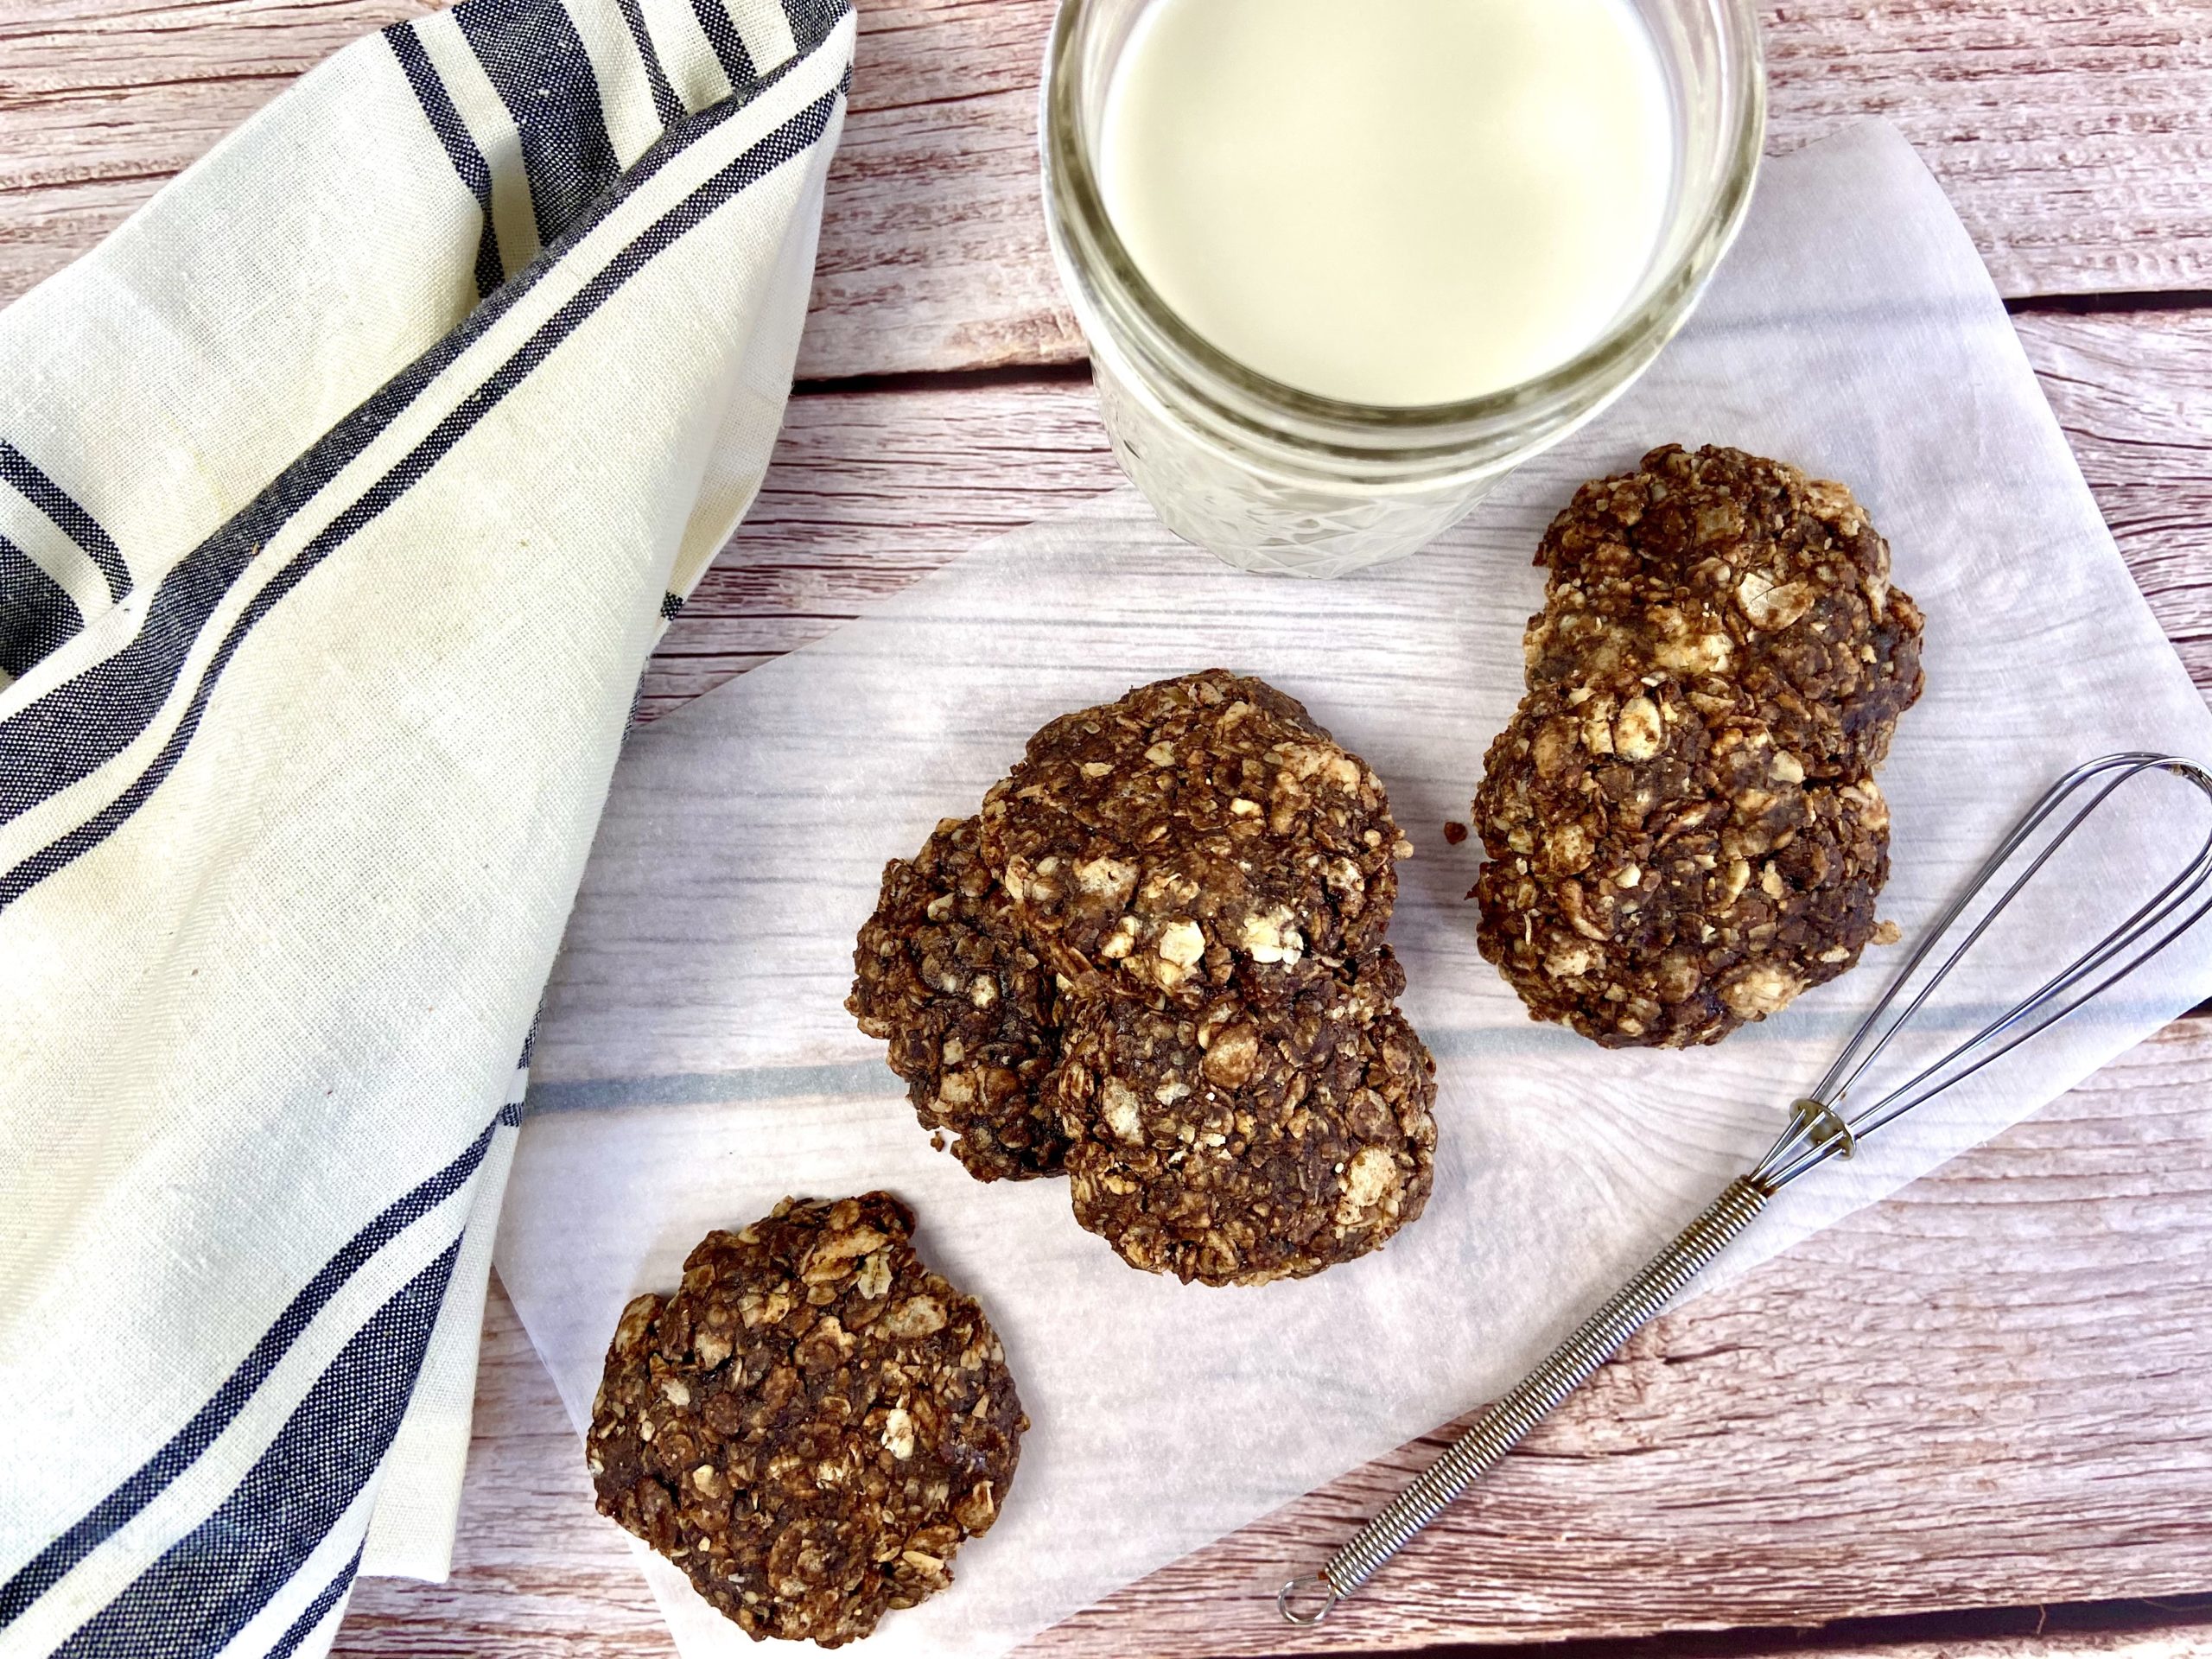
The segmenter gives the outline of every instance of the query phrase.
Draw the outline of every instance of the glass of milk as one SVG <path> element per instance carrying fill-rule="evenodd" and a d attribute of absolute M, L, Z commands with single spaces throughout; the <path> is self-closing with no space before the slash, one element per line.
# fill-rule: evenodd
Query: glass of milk
<path fill-rule="evenodd" d="M 1684 321 L 1747 208 L 1763 139 L 1765 86 L 1751 0 L 1063 0 L 1048 54 L 1041 116 L 1047 224 L 1064 283 L 1090 345 L 1103 416 L 1122 465 L 1176 533 L 1246 569 L 1330 576 L 1410 553 L 1464 515 L 1507 470 L 1575 429 L 1622 392 Z"/>

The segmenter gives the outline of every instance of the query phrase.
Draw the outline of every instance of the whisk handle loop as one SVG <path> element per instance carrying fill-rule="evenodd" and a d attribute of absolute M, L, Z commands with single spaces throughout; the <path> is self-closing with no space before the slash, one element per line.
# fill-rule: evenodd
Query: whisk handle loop
<path fill-rule="evenodd" d="M 1285 1618 L 1294 1624 L 1317 1624 L 1338 1601 L 1362 1586 L 1480 1476 L 1491 1469 L 1661 1310 L 1752 1220 L 1770 1197 L 1770 1189 L 1747 1177 L 1733 1180 L 1702 1213 L 1559 1345 L 1509 1393 L 1491 1406 L 1459 1439 L 1338 1552 L 1316 1578 L 1299 1578 L 1284 1586 L 1277 1604 Z M 1307 1592 L 1317 1586 L 1325 1592 L 1317 1600 Z M 1300 1606 L 1311 1603 L 1318 1611 L 1302 1614 Z"/>

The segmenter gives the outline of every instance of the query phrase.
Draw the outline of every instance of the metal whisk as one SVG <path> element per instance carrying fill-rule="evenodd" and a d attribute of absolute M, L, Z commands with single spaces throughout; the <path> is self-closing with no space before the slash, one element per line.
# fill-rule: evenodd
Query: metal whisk
<path fill-rule="evenodd" d="M 1851 1104 L 1851 1091 L 1948 975 L 2074 833 L 2133 779 L 2158 772 L 2186 779 L 2212 802 L 2212 771 L 2185 758 L 2124 753 L 2088 762 L 2063 777 L 2031 806 L 1923 936 L 1818 1085 L 1792 1105 L 1789 1125 L 1755 1167 L 1731 1182 L 1700 1215 L 1341 1549 L 1318 1574 L 1290 1579 L 1277 1593 L 1277 1610 L 1293 1624 L 1314 1624 L 1376 1573 L 1480 1475 L 1490 1470 L 1712 1262 L 1781 1188 L 1834 1156 L 1849 1157 L 1863 1139 L 1999 1058 L 2117 984 L 2212 911 L 2212 821 L 2190 861 L 2124 920 L 2013 1006 L 1906 1080 L 1861 1104 Z"/>

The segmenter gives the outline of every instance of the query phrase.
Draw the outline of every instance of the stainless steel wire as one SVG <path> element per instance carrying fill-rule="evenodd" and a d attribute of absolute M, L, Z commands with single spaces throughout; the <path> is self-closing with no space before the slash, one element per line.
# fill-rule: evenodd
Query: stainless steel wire
<path fill-rule="evenodd" d="M 1955 1084 L 1976 1073 L 2130 976 L 2212 910 L 2212 814 L 2190 858 L 2135 910 L 2019 1000 L 1934 1061 L 1862 1104 L 1851 1105 L 1853 1090 L 1897 1039 L 1931 995 L 2075 835 L 2130 783 L 2152 773 L 2177 777 L 2192 785 L 2212 804 L 2212 771 L 2187 759 L 2150 753 L 2120 753 L 2090 761 L 2063 776 L 2031 805 L 1928 929 L 1808 1099 L 1823 1115 L 1800 1113 L 1752 1173 L 1776 1190 Z"/>
<path fill-rule="evenodd" d="M 1315 1574 L 1291 1579 L 1276 1592 L 1278 1611 L 1293 1624 L 1315 1624 L 1363 1585 L 1590 1376 L 1751 1223 L 1774 1192 L 1834 1156 L 1849 1157 L 1866 1136 L 1989 1065 L 2127 977 L 2212 911 L 2212 810 L 2193 855 L 2126 917 L 1999 1015 L 1898 1084 L 1854 1106 L 1851 1093 L 1993 925 L 2082 828 L 2133 781 L 2155 773 L 2181 779 L 2212 804 L 2212 770 L 2180 757 L 2133 752 L 2100 758 L 2069 772 L 2033 804 L 1924 933 L 1817 1086 L 1791 1106 L 1789 1124 L 1755 1167 L 1729 1184 L 1705 1211 L 1475 1423 Z"/>

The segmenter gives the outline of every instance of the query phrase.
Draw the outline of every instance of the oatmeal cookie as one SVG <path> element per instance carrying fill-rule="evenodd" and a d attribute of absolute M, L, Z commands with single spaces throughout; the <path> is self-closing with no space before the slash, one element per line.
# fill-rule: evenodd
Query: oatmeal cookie
<path fill-rule="evenodd" d="M 868 1035 L 888 1040 L 890 1068 L 909 1084 L 909 1096 L 924 1127 L 955 1136 L 950 1149 L 978 1179 L 1022 1179 L 1059 1174 L 1065 1145 L 1054 1114 L 1039 1102 L 1039 1089 L 1058 1058 L 1054 977 L 1020 936 L 1010 901 L 982 859 L 976 819 L 943 820 L 912 861 L 894 860 L 886 868 L 876 911 L 861 930 L 855 952 L 855 982 L 846 1005 Z"/>
<path fill-rule="evenodd" d="M 1875 901 L 1887 875 L 1887 806 L 1870 778 L 1827 784 L 1810 777 L 1801 756 L 1779 741 L 1758 699 L 1716 682 L 1683 683 L 1656 675 L 1533 690 L 1491 749 L 1473 809 L 1487 855 L 1472 895 L 1480 902 L 1478 944 L 1538 1018 L 1561 1021 L 1608 1047 L 1711 1043 L 1852 967 L 1876 930 Z"/>
<path fill-rule="evenodd" d="M 701 1595 L 754 1638 L 810 1639 L 828 1648 L 868 1635 L 886 1611 L 912 1606 L 951 1582 L 950 1560 L 963 1541 L 988 1529 L 1007 1495 L 1027 1423 L 999 1342 L 977 1305 L 921 1265 L 909 1241 L 914 1217 L 898 1199 L 880 1192 L 843 1200 L 779 1204 L 772 1215 L 737 1232 L 711 1232 L 688 1257 L 682 1288 L 671 1297 L 639 1296 L 625 1309 L 611 1344 L 586 1444 L 599 1510 L 683 1568 Z"/>
<path fill-rule="evenodd" d="M 1211 1285 L 1249 1284 L 1311 1274 L 1374 1249 L 1422 1211 L 1433 1183 L 1434 1070 L 1431 1057 L 1393 1002 L 1403 976 L 1386 949 L 1350 976 L 1311 960 L 1291 972 L 1288 994 L 1255 1001 L 1231 988 L 1212 991 L 1196 1007 L 1159 1003 L 1128 995 L 1089 999 L 1074 1010 L 1052 1086 L 1073 1142 L 1067 1162 L 1076 1218 L 1134 1266 Z"/>
<path fill-rule="evenodd" d="M 1546 609 L 1530 622 L 1525 640 L 1529 683 L 1538 687 L 1659 671 L 1691 680 L 1714 679 L 1743 689 L 1759 701 L 1779 741 L 1819 776 L 1851 779 L 1881 764 L 1898 717 L 1920 696 L 1922 615 L 1910 597 L 1890 583 L 1890 550 L 1845 486 L 1808 478 L 1795 467 L 1727 448 L 1667 446 L 1646 454 L 1637 472 L 1586 484 L 1548 529 L 1536 560 L 1550 570 Z"/>
<path fill-rule="evenodd" d="M 988 796 L 982 814 L 983 853 L 1012 897 L 1026 934 L 1058 971 L 1082 988 L 1098 979 L 1190 1002 L 1201 1001 L 1237 976 L 1248 995 L 1265 995 L 1308 955 L 1356 960 L 1378 945 L 1395 899 L 1395 859 L 1411 853 L 1390 816 L 1381 779 L 1311 721 L 1300 704 L 1261 683 L 1215 670 L 1140 687 L 1116 702 L 1056 719 L 1031 738 L 1023 760 Z"/>

